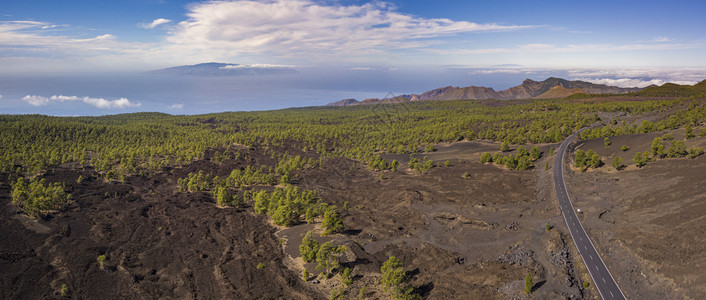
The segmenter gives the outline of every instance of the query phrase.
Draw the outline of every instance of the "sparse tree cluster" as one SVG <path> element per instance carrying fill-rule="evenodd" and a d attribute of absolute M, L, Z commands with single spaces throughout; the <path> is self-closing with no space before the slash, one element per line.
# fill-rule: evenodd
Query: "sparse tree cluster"
<path fill-rule="evenodd" d="M 340 254 L 348 250 L 345 246 L 335 246 L 330 242 L 326 242 L 321 245 L 316 254 L 317 270 L 323 270 L 324 277 L 328 277 L 334 273 L 332 272 L 340 267 Z"/>
<path fill-rule="evenodd" d="M 415 293 L 414 288 L 410 283 L 410 279 L 405 270 L 402 264 L 395 256 L 391 256 L 381 267 L 382 277 L 381 282 L 386 292 L 390 293 L 394 299 L 420 299 L 419 295 Z"/>
<path fill-rule="evenodd" d="M 483 163 L 494 163 L 503 165 L 510 169 L 523 170 L 528 170 L 533 166 L 533 162 L 541 158 L 541 153 L 538 147 L 533 147 L 529 152 L 521 145 L 517 148 L 516 155 L 511 154 L 504 156 L 498 152 L 492 155 L 490 153 L 486 152 L 481 155 L 480 162 Z"/>
<path fill-rule="evenodd" d="M 264 172 L 260 170 L 255 170 L 252 166 L 248 165 L 245 169 L 236 169 L 232 170 L 230 174 L 226 179 L 226 183 L 228 187 L 239 188 L 251 186 L 256 185 L 271 185 L 275 184 L 276 180 L 274 175 Z"/>
<path fill-rule="evenodd" d="M 575 151 L 575 155 L 574 162 L 575 167 L 581 169 L 583 172 L 589 168 L 597 168 L 603 165 L 603 163 L 599 155 L 595 151 L 591 149 L 586 151 L 579 149 Z"/>
<path fill-rule="evenodd" d="M 43 217 L 47 211 L 59 209 L 71 201 L 71 195 L 65 192 L 64 184 L 58 183 L 47 184 L 45 179 L 33 179 L 27 182 L 22 178 L 19 178 L 12 186 L 12 203 L 21 209 L 30 216 L 36 218 Z"/>
<path fill-rule="evenodd" d="M 212 184 L 213 177 L 209 174 L 204 173 L 202 169 L 197 173 L 189 173 L 186 177 L 178 179 L 179 193 L 186 192 L 186 191 L 191 192 L 206 191 L 210 189 Z"/>
<path fill-rule="evenodd" d="M 432 160 L 427 160 L 424 158 L 425 160 L 420 160 L 419 158 L 411 157 L 408 165 L 410 169 L 414 170 L 421 174 L 425 172 L 434 167 L 434 164 Z"/>

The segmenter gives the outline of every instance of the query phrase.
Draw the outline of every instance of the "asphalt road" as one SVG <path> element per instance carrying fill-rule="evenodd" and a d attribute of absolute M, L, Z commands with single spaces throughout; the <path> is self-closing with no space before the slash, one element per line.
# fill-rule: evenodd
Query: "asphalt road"
<path fill-rule="evenodd" d="M 562 214 L 571 234 L 573 240 L 589 272 L 593 282 L 603 299 L 624 299 L 626 298 L 620 289 L 596 250 L 577 217 L 576 210 L 573 206 L 569 197 L 563 175 L 563 166 L 564 156 L 569 143 L 577 136 L 573 134 L 564 141 L 559 148 L 554 163 L 553 170 L 553 175 L 556 193 Z"/>

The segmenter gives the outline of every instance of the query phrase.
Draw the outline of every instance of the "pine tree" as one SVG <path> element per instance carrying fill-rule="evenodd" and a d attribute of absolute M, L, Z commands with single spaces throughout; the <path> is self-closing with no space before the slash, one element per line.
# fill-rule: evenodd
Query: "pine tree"
<path fill-rule="evenodd" d="M 500 151 L 502 152 L 506 152 L 510 150 L 509 145 L 510 144 L 506 141 L 501 144 L 501 146 Z"/>
<path fill-rule="evenodd" d="M 621 158 L 616 156 L 612 163 L 612 166 L 617 170 L 621 170 L 623 165 L 622 162 L 623 162 Z"/>
<path fill-rule="evenodd" d="M 313 262 L 316 258 L 317 253 L 319 249 L 319 242 L 312 238 L 312 233 L 310 230 L 305 236 L 302 241 L 299 247 L 300 254 L 305 262 Z"/>
<path fill-rule="evenodd" d="M 528 273 L 525 279 L 525 285 L 524 290 L 526 294 L 530 294 L 532 292 L 533 284 L 531 275 L 528 271 Z"/>
<path fill-rule="evenodd" d="M 662 139 L 658 137 L 653 140 L 653 142 L 651 146 L 651 154 L 655 157 L 662 157 L 664 153 L 664 147 L 662 144 Z"/>

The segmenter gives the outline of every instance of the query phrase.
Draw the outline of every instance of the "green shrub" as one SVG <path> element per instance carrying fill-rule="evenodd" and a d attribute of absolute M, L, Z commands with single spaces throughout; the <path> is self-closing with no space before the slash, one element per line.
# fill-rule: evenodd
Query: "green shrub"
<path fill-rule="evenodd" d="M 69 294 L 69 289 L 67 285 L 65 283 L 61 285 L 60 290 L 60 295 L 63 296 L 68 296 Z"/>
<path fill-rule="evenodd" d="M 341 276 L 341 281 L 347 286 L 349 286 L 353 283 L 353 279 L 352 274 L 350 268 L 346 268 L 342 271 Z"/>
<path fill-rule="evenodd" d="M 686 139 L 691 139 L 695 137 L 692 127 L 690 125 L 686 125 L 685 129 L 685 133 Z"/>
<path fill-rule="evenodd" d="M 360 300 L 364 299 L 365 295 L 367 292 L 367 286 L 362 286 L 364 287 L 361 287 L 358 293 L 358 299 Z"/>
<path fill-rule="evenodd" d="M 684 141 L 678 140 L 676 140 L 671 142 L 670 148 L 669 148 L 667 156 L 671 158 L 683 157 L 687 155 L 688 154 Z"/>
<path fill-rule="evenodd" d="M 623 162 L 621 158 L 616 156 L 612 163 L 612 166 L 617 170 L 621 170 L 623 166 Z"/>
<path fill-rule="evenodd" d="M 337 288 L 339 289 L 332 289 L 330 295 L 330 300 L 334 300 L 343 299 L 343 298 L 345 295 L 345 288 L 341 287 Z"/>
<path fill-rule="evenodd" d="M 487 152 L 486 152 L 482 154 L 480 158 L 480 162 L 485 164 L 486 163 L 494 162 L 493 161 L 491 154 Z"/>
<path fill-rule="evenodd" d="M 642 153 L 638 152 L 638 154 L 637 152 L 632 160 L 635 165 L 640 168 L 646 165 L 646 160 L 643 155 Z"/>
<path fill-rule="evenodd" d="M 699 147 L 697 148 L 691 147 L 688 152 L 689 153 L 688 156 L 689 158 L 693 159 L 703 154 L 704 154 L 704 149 Z"/>
<path fill-rule="evenodd" d="M 104 267 L 105 262 L 107 259 L 106 255 L 99 255 L 97 258 L 97 262 L 98 262 L 101 269 L 105 268 Z"/>

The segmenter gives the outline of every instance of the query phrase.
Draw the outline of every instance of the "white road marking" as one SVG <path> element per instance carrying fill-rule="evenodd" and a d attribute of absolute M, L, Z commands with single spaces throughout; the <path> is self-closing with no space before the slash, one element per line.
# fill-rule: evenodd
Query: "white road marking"
<path fill-rule="evenodd" d="M 612 298 L 615 298 L 612 292 L 613 291 L 609 291 L 611 295 Z"/>
<path fill-rule="evenodd" d="M 602 277 L 603 282 L 606 283 L 605 279 Z"/>
<path fill-rule="evenodd" d="M 593 260 L 592 255 L 589 255 L 590 259 Z"/>

